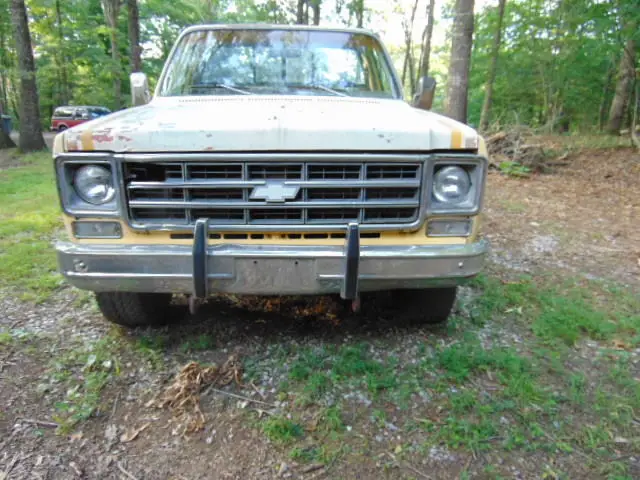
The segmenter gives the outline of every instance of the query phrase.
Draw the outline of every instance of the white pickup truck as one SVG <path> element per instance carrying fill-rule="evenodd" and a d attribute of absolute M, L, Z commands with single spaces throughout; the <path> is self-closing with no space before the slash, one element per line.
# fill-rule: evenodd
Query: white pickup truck
<path fill-rule="evenodd" d="M 66 130 L 55 137 L 54 154 L 60 198 L 69 239 L 56 245 L 61 272 L 72 285 L 96 292 L 98 304 L 108 320 L 127 326 L 155 323 L 165 317 L 173 294 L 189 294 L 193 307 L 209 295 L 220 292 L 266 295 L 339 294 L 357 306 L 361 293 L 388 290 L 408 309 L 415 309 L 423 322 L 445 322 L 454 304 L 457 284 L 481 271 L 487 245 L 477 238 L 487 167 L 485 143 L 474 129 L 430 111 L 435 81 L 425 77 L 410 104 L 404 101 L 400 82 L 388 54 L 376 35 L 362 29 L 334 29 L 302 26 L 214 25 L 190 27 L 180 34 L 151 97 L 144 74 L 132 74 L 132 94 L 136 106 Z"/>

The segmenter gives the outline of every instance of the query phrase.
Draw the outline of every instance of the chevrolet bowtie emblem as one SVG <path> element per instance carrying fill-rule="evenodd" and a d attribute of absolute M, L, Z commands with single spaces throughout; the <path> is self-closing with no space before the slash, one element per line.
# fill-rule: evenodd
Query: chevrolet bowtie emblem
<path fill-rule="evenodd" d="M 264 200 L 267 202 L 279 202 L 279 203 L 295 199 L 300 189 L 300 186 L 285 185 L 284 183 L 276 181 L 268 181 L 266 184 L 257 186 L 252 190 L 250 197 L 251 200 Z"/>

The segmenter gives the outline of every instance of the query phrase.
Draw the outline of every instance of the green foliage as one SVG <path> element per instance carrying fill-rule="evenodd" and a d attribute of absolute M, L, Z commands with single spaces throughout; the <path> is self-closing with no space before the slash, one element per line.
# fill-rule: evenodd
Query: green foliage
<path fill-rule="evenodd" d="M 55 404 L 56 413 L 54 418 L 59 424 L 59 432 L 64 434 L 69 432 L 79 423 L 87 420 L 100 404 L 102 391 L 113 377 L 119 375 L 119 366 L 117 356 L 120 346 L 116 338 L 107 337 L 87 347 L 78 347 L 55 359 L 52 367 L 48 373 L 55 382 L 61 382 L 65 387 L 65 393 L 63 398 Z"/>
<path fill-rule="evenodd" d="M 200 334 L 183 342 L 180 347 L 181 351 L 185 353 L 190 352 L 194 352 L 210 350 L 215 347 L 215 341 L 211 334 Z"/>
<path fill-rule="evenodd" d="M 530 175 L 531 169 L 528 167 L 524 166 L 517 162 L 511 161 L 504 161 L 499 164 L 499 170 L 503 173 L 509 176 L 516 177 L 526 177 Z"/>
<path fill-rule="evenodd" d="M 265 434 L 272 442 L 280 444 L 288 444 L 303 436 L 303 430 L 301 426 L 285 417 L 279 416 L 272 416 L 263 423 L 262 429 Z"/>
<path fill-rule="evenodd" d="M 472 282 L 484 292 L 472 309 L 471 314 L 481 323 L 495 315 L 509 314 L 519 316 L 530 325 L 533 333 L 545 342 L 572 345 L 585 335 L 593 339 L 607 340 L 624 335 L 629 342 L 635 344 L 640 333 L 640 317 L 637 313 L 640 303 L 637 298 L 624 290 L 613 290 L 603 294 L 613 295 L 615 308 L 611 310 L 611 305 L 599 305 L 595 289 L 598 285 L 594 282 L 585 287 L 569 282 L 561 286 L 541 279 L 535 280 L 525 277 L 516 282 L 503 283 L 485 276 L 480 276 Z"/>
<path fill-rule="evenodd" d="M 503 39 L 498 62 L 491 121 L 503 124 L 519 123 L 556 129 L 566 125 L 573 129 L 583 129 L 598 126 L 600 106 L 603 101 L 606 113 L 613 94 L 612 84 L 605 90 L 608 70 L 617 68 L 617 60 L 622 50 L 621 25 L 633 17 L 640 18 L 640 10 L 633 8 L 634 2 L 630 0 L 618 2 L 594 2 L 590 0 L 508 0 L 506 6 L 503 28 Z M 478 12 L 475 20 L 474 43 L 470 76 L 469 121 L 477 126 L 484 97 L 484 89 L 490 62 L 490 57 L 498 15 L 497 5 L 492 4 Z"/>

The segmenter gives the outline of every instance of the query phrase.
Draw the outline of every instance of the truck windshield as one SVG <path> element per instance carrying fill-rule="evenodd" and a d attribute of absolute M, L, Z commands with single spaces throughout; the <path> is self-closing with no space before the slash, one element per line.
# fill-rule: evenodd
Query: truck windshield
<path fill-rule="evenodd" d="M 334 31 L 245 29 L 241 30 L 209 30 L 195 31 L 183 37 L 172 56 L 160 89 L 160 96 L 211 95 L 246 95 L 269 94 L 343 96 L 389 98 L 399 98 L 387 57 L 378 41 L 371 35 Z"/>

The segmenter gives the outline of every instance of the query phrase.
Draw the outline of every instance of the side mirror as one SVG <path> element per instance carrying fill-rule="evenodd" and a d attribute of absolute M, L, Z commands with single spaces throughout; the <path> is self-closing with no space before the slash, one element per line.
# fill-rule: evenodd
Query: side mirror
<path fill-rule="evenodd" d="M 413 100 L 413 107 L 421 109 L 430 110 L 432 106 L 436 87 L 436 80 L 432 77 L 424 77 L 419 80 L 417 90 Z"/>
<path fill-rule="evenodd" d="M 141 72 L 135 72 L 130 75 L 132 102 L 133 106 L 137 106 L 147 104 L 151 99 L 151 94 L 150 94 L 147 76 Z"/>

